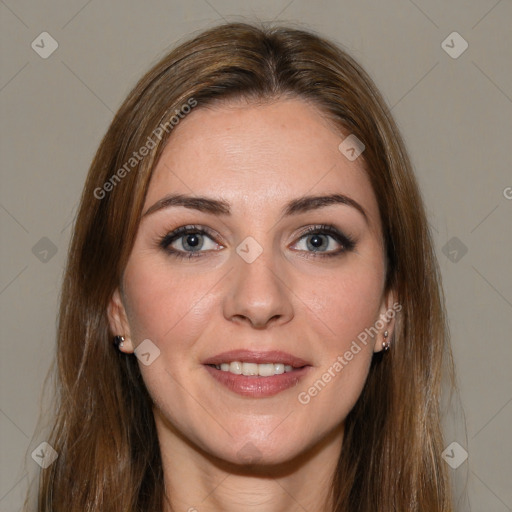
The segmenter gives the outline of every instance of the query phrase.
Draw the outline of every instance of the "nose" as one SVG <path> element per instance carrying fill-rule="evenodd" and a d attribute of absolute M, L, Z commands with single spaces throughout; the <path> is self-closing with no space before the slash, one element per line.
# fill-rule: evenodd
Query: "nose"
<path fill-rule="evenodd" d="M 234 270 L 230 272 L 228 288 L 223 304 L 225 318 L 236 323 L 248 323 L 254 328 L 262 329 L 272 325 L 280 325 L 289 322 L 294 316 L 290 283 L 287 283 L 285 273 L 274 264 L 271 254 L 264 251 L 255 261 L 248 263 L 235 254 Z"/>

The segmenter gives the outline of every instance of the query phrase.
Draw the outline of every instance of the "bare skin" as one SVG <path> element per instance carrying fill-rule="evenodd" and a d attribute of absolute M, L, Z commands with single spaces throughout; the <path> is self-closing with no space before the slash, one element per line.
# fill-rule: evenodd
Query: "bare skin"
<path fill-rule="evenodd" d="M 139 361 L 144 381 L 155 403 L 154 412 L 163 459 L 166 492 L 175 511 L 255 511 L 262 512 L 327 511 L 329 485 L 341 450 L 345 418 L 359 397 L 368 374 L 372 354 L 382 349 L 384 329 L 392 332 L 393 320 L 378 324 L 378 332 L 339 371 L 334 368 L 363 330 L 372 326 L 393 306 L 393 294 L 384 292 L 386 270 L 379 213 L 375 196 L 360 159 L 351 162 L 337 149 L 344 136 L 312 105 L 301 99 L 285 99 L 263 104 L 238 101 L 207 108 L 196 107 L 174 130 L 151 179 L 138 234 L 120 286 L 112 298 L 108 313 L 113 332 L 125 335 L 124 351 L 130 353 L 147 338 L 161 353 L 148 367 Z M 308 362 L 307 372 L 292 386 L 270 397 L 241 396 L 215 379 L 203 362 L 212 356 L 235 349 L 287 352 Z M 169 194 L 206 197 L 228 203 L 231 212 L 218 214 L 178 205 L 157 209 L 153 206 Z M 340 194 L 359 204 L 364 214 L 355 205 L 336 203 L 283 216 L 282 210 L 289 202 L 305 196 L 325 196 Z M 185 234 L 162 247 L 160 240 L 178 227 L 193 225 L 196 234 Z M 250 263 L 236 249 L 242 247 L 252 256 L 259 246 L 263 251 Z M 328 225 L 354 242 L 340 241 L 321 226 Z M 330 376 L 317 391 L 307 391 L 328 372 Z M 169 250 L 193 256 L 180 258 Z"/>

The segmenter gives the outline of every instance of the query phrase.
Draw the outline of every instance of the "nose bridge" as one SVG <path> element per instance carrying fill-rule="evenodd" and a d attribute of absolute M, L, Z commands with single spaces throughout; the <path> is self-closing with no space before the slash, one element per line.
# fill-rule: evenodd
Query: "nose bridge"
<path fill-rule="evenodd" d="M 280 264 L 280 259 L 273 249 L 272 244 L 267 236 L 265 245 L 259 244 L 253 237 L 247 237 L 238 247 L 233 256 L 234 271 L 230 280 L 229 289 L 224 304 L 224 316 L 230 320 L 247 320 L 255 327 L 263 327 L 272 321 L 281 323 L 289 321 L 294 315 L 290 298 L 290 291 L 284 283 L 285 271 Z"/>

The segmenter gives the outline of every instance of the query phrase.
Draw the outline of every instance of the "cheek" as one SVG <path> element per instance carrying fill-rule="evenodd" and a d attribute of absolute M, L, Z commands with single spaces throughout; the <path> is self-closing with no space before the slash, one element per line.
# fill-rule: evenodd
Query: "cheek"
<path fill-rule="evenodd" d="M 317 336 L 319 366 L 312 378 L 298 389 L 298 400 L 310 412 L 311 416 L 320 415 L 326 418 L 325 427 L 332 427 L 348 415 L 359 397 L 366 381 L 373 354 L 375 338 L 367 333 L 379 318 L 382 297 L 383 269 L 375 259 L 373 265 L 352 266 L 349 271 L 331 275 L 329 279 L 317 281 L 316 291 L 303 289 L 303 296 L 308 297 L 305 302 L 309 310 L 309 326 L 322 335 Z M 328 409 L 330 414 L 324 415 Z"/>
<path fill-rule="evenodd" d="M 179 272 L 171 272 L 167 263 L 149 263 L 134 259 L 128 265 L 125 272 L 125 294 L 127 298 L 127 312 L 133 341 L 136 345 L 144 339 L 148 338 L 155 342 L 162 350 L 172 341 L 174 352 L 186 347 L 204 328 L 207 322 L 207 318 L 213 305 L 211 297 L 208 292 L 214 288 L 218 276 L 205 274 L 201 276 L 180 276 Z"/>
<path fill-rule="evenodd" d="M 307 297 L 306 304 L 313 314 L 313 321 L 323 326 L 329 352 L 342 350 L 363 331 L 373 325 L 378 319 L 382 300 L 383 286 L 383 272 L 379 265 L 375 264 L 371 269 L 365 266 L 358 267 L 353 266 L 319 281 L 314 288 L 304 289 L 302 293 L 302 297 Z"/>
<path fill-rule="evenodd" d="M 160 350 L 159 356 L 149 367 L 139 363 L 139 367 L 146 386 L 157 408 L 167 412 L 173 423 L 183 431 L 189 429 L 188 417 L 197 414 L 187 401 L 188 393 L 184 393 L 184 384 L 188 385 L 192 375 L 197 375 L 199 356 L 195 343 L 208 324 L 214 305 L 209 292 L 218 280 L 206 274 L 200 276 L 184 275 L 170 270 L 166 262 L 150 262 L 134 258 L 127 267 L 125 273 L 125 294 L 127 298 L 127 311 L 132 339 L 136 348 L 144 339 L 150 339 Z"/>

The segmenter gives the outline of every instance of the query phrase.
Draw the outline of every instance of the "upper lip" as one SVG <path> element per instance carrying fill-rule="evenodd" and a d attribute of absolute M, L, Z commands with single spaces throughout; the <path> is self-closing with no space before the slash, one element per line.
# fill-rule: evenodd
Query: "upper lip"
<path fill-rule="evenodd" d="M 263 364 L 268 363 L 279 363 L 292 366 L 292 367 L 297 368 L 311 365 L 308 362 L 300 358 L 285 352 L 275 350 L 271 351 L 255 351 L 244 349 L 238 349 L 224 352 L 209 358 L 204 361 L 203 364 L 208 365 L 218 365 L 223 363 L 227 363 L 235 361 Z"/>

